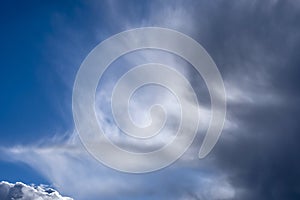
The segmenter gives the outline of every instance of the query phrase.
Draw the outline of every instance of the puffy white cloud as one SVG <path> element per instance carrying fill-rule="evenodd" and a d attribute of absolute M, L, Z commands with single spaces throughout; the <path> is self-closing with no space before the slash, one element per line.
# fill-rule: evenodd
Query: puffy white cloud
<path fill-rule="evenodd" d="M 56 190 L 49 188 L 43 185 L 37 186 L 32 185 L 30 186 L 20 182 L 18 182 L 14 184 L 3 181 L 1 182 L 0 183 L 0 199 L 3 200 L 11 200 L 15 199 L 22 200 L 73 200 L 72 198 L 68 197 L 64 197 L 59 194 Z"/>

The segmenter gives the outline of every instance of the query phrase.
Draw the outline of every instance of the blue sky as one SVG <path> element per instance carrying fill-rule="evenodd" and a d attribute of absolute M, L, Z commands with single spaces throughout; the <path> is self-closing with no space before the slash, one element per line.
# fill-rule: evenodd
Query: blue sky
<path fill-rule="evenodd" d="M 72 126 L 71 119 L 67 121 L 61 112 L 68 112 L 67 109 L 61 110 L 56 105 L 62 103 L 66 97 L 64 94 L 66 90 L 66 86 L 60 79 L 54 66 L 51 62 L 49 51 L 44 49 L 49 48 L 49 38 L 55 31 L 53 16 L 57 13 L 70 13 L 71 18 L 72 7 L 67 4 L 60 5 L 48 2 L 40 2 L 36 1 L 31 4 L 10 1 L 2 4 L 1 9 L 1 19 L 2 23 L 1 40 L 2 47 L 1 56 L 2 60 L 1 75 L 1 90 L 3 93 L 1 100 L 1 146 L 10 146 L 18 144 L 30 144 L 44 137 L 50 136 L 58 132 L 65 132 Z M 22 180 L 26 182 L 34 182 L 41 183 L 47 181 L 27 166 L 21 163 L 13 163 L 1 162 L 1 179 L 11 181 Z"/>
<path fill-rule="evenodd" d="M 12 1 L 2 2 L 0 8 L 1 31 L 0 106 L 0 181 L 15 182 L 19 181 L 29 184 L 48 184 L 63 194 L 79 200 L 94 199 L 218 199 L 299 199 L 300 176 L 299 172 L 300 162 L 298 158 L 299 146 L 297 142 L 299 138 L 299 76 L 300 28 L 299 23 L 300 3 L 293 1 L 241 1 L 229 2 L 221 0 L 215 1 L 101 1 L 49 1 Z M 156 26 L 174 29 L 190 36 L 203 45 L 216 63 L 224 80 L 227 94 L 228 112 L 223 133 L 215 148 L 207 158 L 202 160 L 194 159 L 192 155 L 196 155 L 203 138 L 203 129 L 199 130 L 199 135 L 191 147 L 183 157 L 173 165 L 160 171 L 142 175 L 135 175 L 123 173 L 110 169 L 95 161 L 82 147 L 75 129 L 72 114 L 72 89 L 76 73 L 87 54 L 102 41 L 110 36 L 125 30 L 148 26 Z M 155 60 L 172 65 L 187 77 L 197 92 L 198 98 L 202 104 L 201 110 L 204 128 L 208 120 L 210 102 L 208 93 L 203 81 L 184 61 L 176 59 L 173 55 L 160 52 L 144 51 L 129 55 L 115 62 L 100 84 L 96 97 L 99 121 L 115 141 L 119 142 L 119 132 L 111 122 L 107 99 L 113 84 L 125 69 L 129 70 L 130 66 Z M 174 110 L 172 99 L 160 98 L 164 93 L 152 91 L 146 95 L 153 96 L 155 100 L 162 100 Z M 140 115 L 142 104 L 136 104 L 135 119 L 147 119 Z M 124 146 L 132 145 L 133 141 L 127 141 Z M 123 64 L 124 70 L 117 70 Z M 182 70 L 181 65 L 187 66 Z"/>

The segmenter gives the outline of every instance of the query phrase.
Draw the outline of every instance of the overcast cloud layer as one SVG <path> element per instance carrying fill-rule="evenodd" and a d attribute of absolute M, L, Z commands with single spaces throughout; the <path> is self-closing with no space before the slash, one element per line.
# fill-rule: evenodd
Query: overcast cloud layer
<path fill-rule="evenodd" d="M 225 128 L 219 141 L 209 156 L 201 161 L 196 158 L 203 137 L 201 129 L 199 136 L 186 154 L 172 166 L 157 172 L 141 175 L 124 174 L 110 169 L 98 163 L 86 153 L 77 137 L 76 131 L 71 131 L 69 140 L 54 139 L 49 145 L 49 140 L 38 145 L 13 147 L 2 151 L 14 161 L 21 161 L 30 165 L 49 179 L 58 190 L 79 200 L 96 199 L 200 199 L 215 200 L 219 199 L 248 200 L 284 199 L 293 200 L 300 199 L 300 177 L 299 142 L 300 95 L 299 91 L 300 63 L 300 3 L 296 1 L 233 1 L 220 0 L 216 1 L 181 1 L 171 2 L 150 1 L 141 7 L 138 2 L 109 1 L 104 5 L 94 2 L 88 2 L 80 12 L 88 12 L 93 16 L 84 30 L 74 25 L 58 24 L 57 28 L 63 34 L 49 37 L 54 52 L 59 49 L 56 60 L 66 66 L 66 71 L 74 75 L 86 53 L 102 40 L 114 33 L 131 28 L 146 26 L 159 26 L 176 29 L 191 36 L 204 46 L 216 63 L 223 77 L 227 93 L 228 112 Z M 209 97 L 205 88 L 190 68 L 184 72 L 197 90 L 203 112 L 209 109 Z M 101 117 L 107 112 L 100 109 L 100 120 L 113 136 L 119 134 L 117 129 Z M 67 77 L 63 73 L 62 78 L 71 91 L 74 77 Z M 104 30 L 97 22 L 105 16 L 108 22 Z M 64 38 L 68 38 L 62 49 L 60 45 Z M 70 109 L 71 102 L 67 102 L 66 109 Z M 64 17 L 58 15 L 59 20 Z"/>

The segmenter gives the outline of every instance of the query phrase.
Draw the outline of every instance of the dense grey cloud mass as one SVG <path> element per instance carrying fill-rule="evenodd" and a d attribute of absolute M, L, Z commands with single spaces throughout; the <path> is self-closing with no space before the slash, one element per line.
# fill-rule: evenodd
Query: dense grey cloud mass
<path fill-rule="evenodd" d="M 67 197 L 63 197 L 56 191 L 50 188 L 47 188 L 43 186 L 29 186 L 20 182 L 15 183 L 17 184 L 13 184 L 6 182 L 2 181 L 1 183 L 0 181 L 0 199 L 3 200 L 74 200 L 71 198 Z"/>
<path fill-rule="evenodd" d="M 206 27 L 206 34 L 198 36 L 203 44 L 211 54 L 222 72 L 227 86 L 228 98 L 228 117 L 237 123 L 237 129 L 228 133 L 232 136 L 226 138 L 225 133 L 213 153 L 216 161 L 215 165 L 230 177 L 230 182 L 236 190 L 235 199 L 300 199 L 299 147 L 298 142 L 300 138 L 299 132 L 300 130 L 298 121 L 300 116 L 299 104 L 300 96 L 299 90 L 300 64 L 299 56 L 300 48 L 300 25 L 298 20 L 300 16 L 300 7 L 299 2 L 291 1 L 250 1 L 246 2 L 218 1 L 218 3 L 211 3 L 209 8 L 213 16 L 209 18 Z M 237 87 L 240 92 L 234 92 Z M 198 17 L 204 17 L 200 13 Z"/>

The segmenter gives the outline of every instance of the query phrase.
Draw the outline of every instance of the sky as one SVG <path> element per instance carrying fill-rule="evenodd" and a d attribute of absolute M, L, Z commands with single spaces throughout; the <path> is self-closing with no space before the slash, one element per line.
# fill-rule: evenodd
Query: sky
<path fill-rule="evenodd" d="M 131 1 L 81 1 L 77 0 L 55 1 L 13 1 L 1 2 L 0 10 L 1 30 L 0 34 L 1 48 L 0 89 L 0 181 L 7 181 L 0 183 L 0 197 L 20 187 L 24 200 L 37 199 L 41 196 L 45 199 L 69 199 L 64 196 L 77 200 L 122 199 L 175 199 L 182 200 L 207 199 L 212 200 L 229 199 L 233 200 L 300 199 L 300 169 L 299 151 L 300 79 L 300 3 L 292 0 L 248 1 L 228 1 L 224 0 L 208 1 Z M 210 118 L 210 98 L 204 81 L 187 62 L 169 53 L 151 50 L 143 50 L 127 54 L 114 62 L 98 85 L 96 96 L 96 108 L 98 121 L 113 142 L 132 151 L 144 151 L 156 148 L 166 143 L 172 135 L 177 116 L 178 106 L 171 94 L 159 88 L 143 88 L 140 94 L 133 96 L 131 107 L 133 120 L 141 124 L 147 124 L 150 118 L 145 113 L 150 104 L 159 102 L 167 108 L 170 118 L 162 135 L 143 145 L 139 145 L 137 141 L 123 136 L 112 120 L 112 114 L 109 106 L 111 91 L 119 77 L 134 66 L 154 61 L 172 66 L 188 79 L 196 92 L 200 104 L 199 109 L 201 118 L 199 132 L 194 142 L 185 154 L 172 165 L 159 171 L 143 174 L 132 174 L 120 172 L 109 168 L 95 160 L 83 147 L 75 127 L 72 112 L 72 90 L 78 69 L 89 52 L 104 40 L 117 33 L 134 28 L 147 27 L 151 26 L 169 28 L 183 33 L 193 38 L 203 46 L 215 62 L 223 78 L 227 96 L 227 116 L 222 134 L 213 150 L 206 158 L 199 160 L 197 154 Z M 54 195 L 44 193 L 48 187 L 55 189 Z M 181 94 L 187 94 L 185 88 L 178 85 Z"/>

